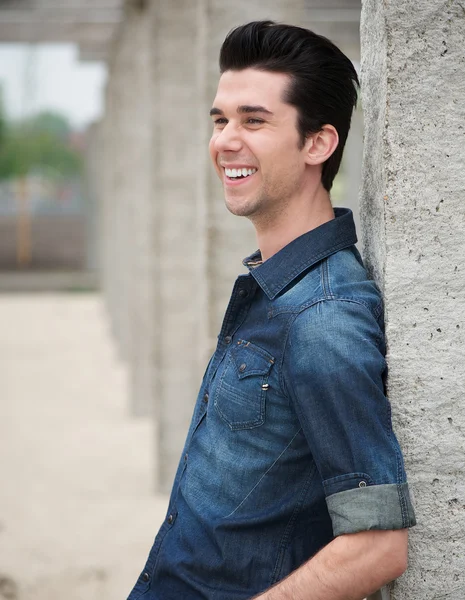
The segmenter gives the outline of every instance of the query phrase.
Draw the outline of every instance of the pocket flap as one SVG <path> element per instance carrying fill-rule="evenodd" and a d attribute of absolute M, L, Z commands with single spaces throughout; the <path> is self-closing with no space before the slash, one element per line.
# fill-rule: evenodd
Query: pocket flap
<path fill-rule="evenodd" d="M 237 375 L 239 379 L 255 375 L 267 375 L 274 363 L 274 358 L 267 352 L 261 348 L 249 342 L 240 339 L 235 346 L 231 350 L 231 354 Z"/>

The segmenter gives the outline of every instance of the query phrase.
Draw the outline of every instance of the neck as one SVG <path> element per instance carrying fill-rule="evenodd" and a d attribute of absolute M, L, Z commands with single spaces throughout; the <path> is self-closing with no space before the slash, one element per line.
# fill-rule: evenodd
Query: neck
<path fill-rule="evenodd" d="M 264 262 L 292 241 L 301 235 L 333 219 L 334 213 L 331 203 L 329 194 L 321 184 L 309 195 L 303 195 L 280 209 L 279 213 L 272 215 L 267 215 L 266 218 L 254 223 L 258 244 Z"/>

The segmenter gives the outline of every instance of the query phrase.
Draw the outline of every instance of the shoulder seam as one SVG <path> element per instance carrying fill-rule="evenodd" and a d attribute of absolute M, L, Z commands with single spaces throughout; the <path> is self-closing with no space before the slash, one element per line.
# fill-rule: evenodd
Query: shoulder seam
<path fill-rule="evenodd" d="M 360 299 L 356 299 L 351 297 L 337 296 L 333 294 L 331 297 L 325 296 L 325 297 L 314 300 L 299 307 L 298 314 L 313 306 L 318 303 L 329 302 L 344 302 L 356 304 L 363 306 L 377 319 L 379 315 L 377 315 L 377 310 L 373 311 L 369 304 Z"/>
<path fill-rule="evenodd" d="M 298 310 L 287 312 L 293 312 L 294 316 L 289 321 L 285 335 L 282 354 L 281 352 L 280 370 L 280 386 L 285 395 L 289 395 L 287 386 L 285 381 L 283 365 L 284 363 L 284 358 L 286 354 L 290 331 L 298 316 L 307 310 L 318 304 L 321 304 L 327 302 L 343 302 L 355 304 L 363 307 L 375 320 L 379 324 L 378 320 L 379 316 L 377 316 L 368 304 L 360 300 L 356 300 L 352 298 L 338 297 L 326 297 L 314 300 L 298 308 Z M 381 341 L 385 338 L 382 332 L 379 338 Z"/>

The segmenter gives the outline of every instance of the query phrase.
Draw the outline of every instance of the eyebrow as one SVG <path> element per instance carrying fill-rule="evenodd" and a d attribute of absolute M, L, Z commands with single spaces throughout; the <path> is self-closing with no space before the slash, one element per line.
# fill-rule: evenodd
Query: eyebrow
<path fill-rule="evenodd" d="M 273 115 L 273 113 L 264 107 L 259 105 L 242 105 L 237 108 L 237 113 L 240 114 L 259 113 L 263 113 L 267 115 Z M 223 111 L 219 108 L 213 107 L 210 111 L 210 116 L 219 115 L 224 115 Z"/>

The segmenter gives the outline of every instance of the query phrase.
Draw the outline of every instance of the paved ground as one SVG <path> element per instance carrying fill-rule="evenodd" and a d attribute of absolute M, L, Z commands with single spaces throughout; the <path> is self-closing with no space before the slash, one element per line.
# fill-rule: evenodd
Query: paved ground
<path fill-rule="evenodd" d="M 126 374 L 112 346 L 100 297 L 94 294 L 30 295 L 0 295 L 0 599 L 49 600 L 124 600 L 143 565 L 154 535 L 164 515 L 167 497 L 153 495 L 152 431 L 149 419 L 132 420 L 127 415 Z"/>

